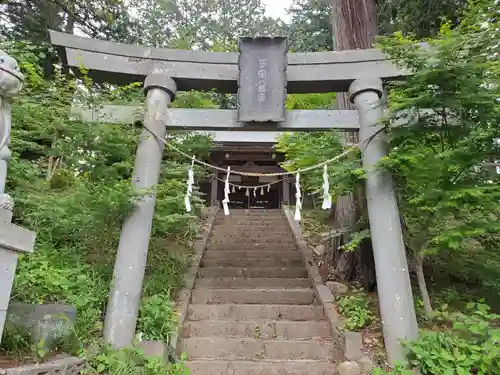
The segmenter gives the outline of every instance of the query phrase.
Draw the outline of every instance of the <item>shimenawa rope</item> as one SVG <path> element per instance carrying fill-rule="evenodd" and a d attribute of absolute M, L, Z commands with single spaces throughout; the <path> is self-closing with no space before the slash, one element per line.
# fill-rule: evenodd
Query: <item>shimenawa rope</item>
<path fill-rule="evenodd" d="M 191 167 L 188 172 L 187 193 L 186 191 L 185 202 L 187 212 L 191 212 L 190 197 L 192 193 L 192 184 L 194 183 L 193 170 L 194 162 L 209 168 L 227 173 L 224 181 L 225 185 L 224 190 L 224 198 L 222 202 L 225 215 L 229 215 L 228 203 L 229 205 L 230 184 L 229 179 L 231 172 L 236 175 L 256 177 L 277 177 L 289 175 L 296 175 L 295 181 L 296 191 L 296 203 L 295 220 L 300 221 L 301 219 L 302 198 L 300 182 L 300 174 L 317 168 L 324 167 L 323 203 L 322 207 L 325 209 L 331 207 L 331 197 L 328 191 L 329 187 L 328 182 L 327 165 L 344 157 L 361 147 L 361 143 L 351 147 L 342 153 L 332 158 L 309 167 L 303 168 L 293 171 L 274 173 L 259 173 L 249 172 L 231 171 L 229 166 L 227 169 L 212 165 L 189 155 L 173 145 L 167 142 L 165 138 L 160 137 L 143 123 L 143 127 L 159 141 L 163 143 L 168 147 L 191 160 Z M 364 141 L 365 146 L 378 134 L 385 129 L 382 127 Z M 272 183 L 269 183 L 258 186 L 262 188 L 267 185 L 269 192 L 269 187 Z M 257 187 L 253 187 L 255 197 Z M 247 196 L 249 193 L 248 187 L 240 186 L 247 189 Z"/>

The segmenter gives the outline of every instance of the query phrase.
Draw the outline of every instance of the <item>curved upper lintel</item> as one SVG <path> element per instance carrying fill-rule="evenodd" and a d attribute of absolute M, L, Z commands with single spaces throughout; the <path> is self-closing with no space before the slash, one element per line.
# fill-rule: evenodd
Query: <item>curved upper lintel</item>
<path fill-rule="evenodd" d="M 216 90 L 229 93 L 237 92 L 238 65 L 238 53 L 178 50 L 146 47 L 85 38 L 50 30 L 51 43 L 64 49 L 68 65 L 75 67 L 84 66 L 96 80 L 114 83 L 128 83 L 142 81 L 149 73 L 158 68 L 165 70 L 176 80 L 179 91 L 200 90 Z M 401 78 L 409 74 L 394 65 L 379 51 L 374 49 L 345 51 L 308 53 L 288 53 L 287 88 L 288 93 L 335 92 L 348 91 L 350 83 L 361 76 L 378 77 L 384 80 Z"/>

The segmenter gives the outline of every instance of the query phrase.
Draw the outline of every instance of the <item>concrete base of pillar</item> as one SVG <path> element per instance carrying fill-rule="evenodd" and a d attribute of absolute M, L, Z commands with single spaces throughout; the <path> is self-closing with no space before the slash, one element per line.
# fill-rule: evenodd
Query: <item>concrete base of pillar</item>
<path fill-rule="evenodd" d="M 165 363 L 169 363 L 169 355 L 168 346 L 164 342 L 160 341 L 141 341 L 138 345 L 143 351 L 145 356 L 150 357 L 157 357 L 162 359 Z"/>

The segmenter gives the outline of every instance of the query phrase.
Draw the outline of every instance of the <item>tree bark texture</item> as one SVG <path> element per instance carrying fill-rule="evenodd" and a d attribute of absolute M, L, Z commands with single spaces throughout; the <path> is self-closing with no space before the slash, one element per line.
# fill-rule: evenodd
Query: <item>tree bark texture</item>
<path fill-rule="evenodd" d="M 332 7 L 332 17 L 333 43 L 335 50 L 348 50 L 372 48 L 377 31 L 377 17 L 375 0 L 330 0 Z M 358 249 L 349 253 L 339 248 L 350 240 L 348 232 L 335 238 L 331 243 L 328 262 L 330 266 L 330 278 L 340 281 L 353 282 L 359 282 L 369 290 L 374 290 L 376 281 L 375 270 L 371 240 L 363 241 Z M 353 192 L 345 196 L 338 197 L 334 210 L 335 226 L 337 230 L 345 231 L 355 225 L 364 209 L 362 189 L 358 192 Z M 347 93 L 337 93 L 336 105 L 338 109 L 354 109 L 348 98 Z M 356 144 L 359 140 L 357 132 L 344 132 L 346 142 Z"/>

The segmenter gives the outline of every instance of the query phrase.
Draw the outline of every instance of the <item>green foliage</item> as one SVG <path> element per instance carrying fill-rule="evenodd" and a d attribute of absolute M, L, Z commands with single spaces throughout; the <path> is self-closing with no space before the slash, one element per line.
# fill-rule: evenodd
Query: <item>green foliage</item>
<path fill-rule="evenodd" d="M 100 320 L 102 304 L 107 294 L 109 286 L 101 275 L 88 264 L 82 263 L 74 256 L 66 256 L 64 249 L 59 250 L 46 246 L 39 246 L 37 255 L 25 255 L 20 257 L 11 298 L 27 303 L 68 303 L 77 308 L 76 336 L 84 341 L 99 333 L 102 327 Z"/>
<path fill-rule="evenodd" d="M 416 375 L 414 374 L 416 373 L 411 370 L 407 369 L 403 366 L 402 365 L 398 365 L 393 368 L 388 369 L 376 368 L 373 369 L 371 375 Z"/>
<path fill-rule="evenodd" d="M 500 374 L 498 341 L 500 337 L 500 331 L 498 324 L 500 316 L 489 312 L 489 307 L 482 303 L 468 303 L 467 308 L 467 314 L 459 313 L 439 312 L 435 314 L 435 318 L 446 325 L 444 330 L 436 331 L 423 331 L 417 341 L 404 343 L 408 350 L 408 357 L 410 365 L 419 370 L 422 375 L 440 374 L 455 375 L 470 374 L 491 375 Z M 410 375 L 415 373 L 398 364 L 395 369 L 388 371 L 376 368 L 372 374 L 377 375 Z"/>
<path fill-rule="evenodd" d="M 359 247 L 363 241 L 369 238 L 370 238 L 370 230 L 368 229 L 362 229 L 364 230 L 359 230 L 353 233 L 351 237 L 349 242 L 345 244 L 341 247 L 344 251 L 354 251 L 359 248 Z M 364 222 L 361 219 L 360 223 Z"/>
<path fill-rule="evenodd" d="M 332 109 L 333 103 L 335 102 L 336 94 L 332 93 L 320 94 L 311 93 L 309 94 L 287 94 L 286 107 L 288 110 L 299 109 Z"/>
<path fill-rule="evenodd" d="M 333 131 L 321 133 L 285 133 L 278 138 L 277 150 L 285 154 L 286 160 L 282 166 L 287 170 L 295 170 L 312 166 L 339 155 L 346 150 L 341 141 L 338 133 Z M 331 192 L 332 196 L 342 195 L 346 190 L 350 190 L 363 177 L 363 173 L 359 168 L 359 160 L 354 158 L 350 159 L 346 157 L 343 161 L 334 162 L 328 167 L 329 175 L 329 181 L 334 190 Z M 321 186 L 323 185 L 323 168 L 318 168 L 301 175 L 301 185 L 304 190 L 313 193 L 322 192 Z"/>
<path fill-rule="evenodd" d="M 14 194 L 16 222 L 38 232 L 37 253 L 20 259 L 13 294 L 14 298 L 28 302 L 66 302 L 78 306 L 77 337 L 84 342 L 92 341 L 100 332 L 100 316 L 105 305 L 121 224 L 138 192 L 131 191 L 129 183 L 139 129 L 131 126 L 90 123 L 67 118 L 73 99 L 90 106 L 100 102 L 142 103 L 143 97 L 138 83 L 123 87 L 97 86 L 86 76 L 77 80 L 53 64 L 55 51 L 45 45 L 48 27 L 72 31 L 76 26 L 87 35 L 125 41 L 145 41 L 150 45 L 223 51 L 235 49 L 237 36 L 243 33 L 253 35 L 262 30 L 275 33 L 291 32 L 294 50 L 330 50 L 329 6 L 298 1 L 294 5 L 292 26 L 287 30 L 284 25 L 265 19 L 261 1 L 128 1 L 135 11 L 133 17 L 122 1 L 99 0 L 92 2 L 55 2 L 33 1 L 16 8 L 10 0 L 0 6 L 9 21 L 1 27 L 4 34 L 18 38 L 33 38 L 36 42 L 2 43 L 1 47 L 16 57 L 26 78 L 25 88 L 13 105 L 12 159 L 9 165 L 8 191 Z M 480 165 L 500 158 L 498 145 L 493 140 L 499 137 L 498 78 L 498 30 L 491 18 L 496 3 L 490 0 L 470 9 L 464 17 L 454 17 L 464 2 L 443 0 L 431 6 L 427 0 L 406 2 L 379 1 L 379 10 L 386 6 L 384 25 L 402 25 L 420 35 L 434 35 L 442 14 L 452 14 L 453 24 L 444 24 L 437 39 L 429 40 L 432 50 L 410 48 L 418 38 L 398 36 L 383 42 L 383 49 L 399 63 L 417 72 L 406 82 L 395 84 L 391 93 L 389 123 L 403 110 L 416 112 L 416 126 L 391 131 L 393 151 L 382 164 L 393 171 L 405 229 L 405 241 L 414 254 L 435 255 L 454 274 L 499 292 L 498 271 L 500 257 L 498 253 L 499 185 L 496 176 Z M 184 213 L 183 199 L 188 160 L 166 148 L 164 168 L 157 191 L 158 202 L 154 222 L 139 327 L 147 337 L 167 338 L 175 320 L 170 302 L 182 283 L 182 274 L 189 258 L 189 246 L 197 231 L 201 198 L 195 193 L 193 215 Z M 326 132 L 321 134 L 287 134 L 279 140 L 278 149 L 287 155 L 286 168 L 295 169 L 310 166 L 339 154 L 346 149 L 339 133 Z M 93 360 L 97 373 L 133 373 L 137 372 L 181 374 L 182 367 L 161 367 L 157 361 L 147 361 L 130 351 L 106 352 Z M 364 177 L 359 158 L 354 154 L 329 168 L 330 180 L 334 196 L 356 188 Z M 193 92 L 179 93 L 175 106 L 190 108 L 230 108 L 235 106 L 234 96 Z M 330 109 L 334 94 L 289 95 L 287 102 L 288 109 Z M 355 330 L 365 326 L 371 318 L 364 300 L 357 296 L 339 302 Z M 210 144 L 209 137 L 176 135 L 172 143 L 190 155 L 206 157 Z M 305 191 L 314 192 L 322 185 L 321 170 L 304 175 L 302 182 Z M 365 231 L 353 236 L 354 243 L 368 235 Z M 424 18 L 417 10 L 423 3 L 428 12 Z M 173 251 L 172 242 L 184 244 L 178 252 Z M 203 173 L 197 168 L 195 175 L 199 178 Z M 433 108 L 430 115 L 422 108 Z M 21 338 L 11 346 L 21 345 Z"/>
<path fill-rule="evenodd" d="M 133 103 L 142 99 L 135 84 L 124 87 L 97 86 L 87 77 L 77 80 L 54 69 L 50 80 L 45 79 L 37 47 L 28 43 L 6 43 L 1 47 L 17 58 L 26 77 L 24 91 L 13 102 L 13 130 L 11 147 L 13 156 L 9 164 L 8 190 L 15 198 L 15 217 L 18 223 L 38 232 L 36 253 L 20 257 L 12 294 L 14 300 L 29 303 L 69 303 L 78 309 L 75 333 L 79 347 L 86 347 L 100 338 L 102 330 L 102 318 L 107 299 L 121 226 L 132 207 L 133 202 L 146 192 L 133 190 L 130 183 L 139 129 L 133 126 L 93 123 L 67 118 L 74 97 L 83 105 L 93 106 L 97 102 L 105 101 Z M 191 255 L 190 246 L 199 229 L 199 216 L 203 202 L 197 190 L 192 199 L 193 212 L 187 215 L 184 205 L 185 183 L 190 160 L 168 149 L 165 152 L 164 169 L 156 190 L 157 201 L 138 329 L 148 338 L 166 340 L 176 325 L 172 301 L 182 284 L 182 276 Z M 190 134 L 177 135 L 170 143 L 188 154 L 203 158 L 207 156 L 211 141 L 209 137 Z M 188 107 L 207 106 L 217 107 L 209 94 L 185 93 L 180 95 L 178 105 Z M 144 360 L 139 367 L 149 373 L 182 374 L 182 365 L 159 368 L 155 361 Z M 105 371 L 112 373 L 121 373 L 120 360 L 109 353 L 105 356 L 111 362 Z M 2 349 L 18 347 L 27 344 L 20 334 Z M 44 354 L 45 346 L 34 348 L 25 347 L 25 351 Z M 201 179 L 206 173 L 196 167 L 195 178 Z M 58 345 L 58 350 L 69 350 Z M 125 366 L 133 365 L 125 361 Z"/>
<path fill-rule="evenodd" d="M 370 325 L 373 320 L 373 315 L 370 306 L 370 301 L 367 295 L 359 293 L 339 298 L 337 304 L 339 311 L 345 318 L 343 324 L 343 329 L 347 331 L 358 331 L 363 329 Z"/>
<path fill-rule="evenodd" d="M 0 9 L 4 17 L 4 24 L 1 30 L 3 35 L 20 40 L 29 40 L 36 44 L 48 42 L 48 29 L 63 31 L 71 33 L 77 28 L 86 34 L 95 37 L 133 42 L 134 31 L 138 30 L 138 24 L 132 20 L 125 2 L 118 0 L 79 1 L 69 0 L 64 2 L 56 1 L 35 0 L 22 2 L 11 0 L 6 0 L 1 2 Z"/>
<path fill-rule="evenodd" d="M 15 353 L 17 356 L 21 353 L 25 353 L 26 349 L 31 347 L 31 334 L 27 330 L 20 327 L 7 321 L 5 324 L 3 333 L 2 338 L 1 346 L 1 350 L 8 354 Z"/>
<path fill-rule="evenodd" d="M 413 33 L 420 37 L 426 37 L 433 36 L 439 33 L 441 23 L 443 18 L 452 20 L 453 24 L 457 24 L 460 19 L 460 12 L 468 5 L 468 1 L 464 0 L 394 0 L 390 1 L 378 1 L 379 25 L 380 29 L 387 33 L 396 30 L 400 30 L 405 33 Z"/>
<path fill-rule="evenodd" d="M 302 168 L 309 167 L 341 154 L 345 149 L 341 140 L 341 136 L 338 132 L 332 131 L 330 132 L 304 133 L 297 132 L 291 133 L 285 133 L 277 139 L 277 151 L 283 152 L 286 160 L 281 166 L 287 170 L 296 170 Z M 335 99 L 335 94 L 296 94 L 288 96 L 286 105 L 288 109 L 319 109 L 330 108 Z M 347 163 L 341 165 L 341 167 L 336 167 L 330 175 L 330 185 L 337 187 L 336 193 L 340 193 L 346 189 L 349 184 L 345 182 L 349 180 L 348 176 L 354 176 L 359 165 L 358 161 L 354 161 L 355 164 Z M 323 169 L 316 169 L 301 176 L 301 185 L 304 190 L 310 193 L 320 191 L 323 183 Z"/>
<path fill-rule="evenodd" d="M 479 287 L 498 302 L 498 266 L 500 261 L 498 236 L 500 212 L 498 204 L 500 196 L 499 176 L 486 163 L 500 159 L 500 136 L 499 83 L 500 65 L 495 56 L 500 38 L 494 15 L 497 4 L 492 0 L 472 3 L 458 24 L 444 23 L 437 37 L 426 41 L 428 47 L 418 46 L 418 37 L 398 35 L 381 39 L 380 46 L 399 65 L 415 73 L 406 80 L 390 84 L 388 114 L 384 120 L 391 144 L 391 153 L 376 166 L 389 168 L 393 174 L 410 262 L 415 269 L 431 270 L 436 278 L 452 280 L 475 288 Z M 286 154 L 285 167 L 291 169 L 310 166 L 340 153 L 343 148 L 338 135 L 333 133 L 317 134 L 288 134 L 280 138 L 278 148 Z M 329 168 L 330 184 L 334 198 L 347 190 L 354 191 L 365 176 L 355 154 L 343 162 L 333 163 Z M 301 178 L 302 186 L 307 191 L 321 191 L 321 171 L 307 173 Z M 357 226 L 360 230 L 343 249 L 350 250 L 370 234 L 360 220 Z M 396 121 L 409 126 L 392 127 Z M 433 264 L 428 266 L 426 260 L 432 256 Z"/>
<path fill-rule="evenodd" d="M 424 48 L 416 45 L 416 39 L 398 34 L 393 38 L 381 39 L 381 48 L 400 64 L 415 72 L 406 82 L 395 83 L 389 97 L 389 115 L 386 120 L 386 124 L 391 133 L 392 152 L 381 164 L 392 170 L 396 183 L 400 209 L 404 217 L 405 231 L 405 241 L 415 259 L 431 255 L 456 252 L 473 256 L 475 267 L 482 267 L 487 263 L 484 257 L 497 260 L 496 250 L 498 246 L 500 184 L 497 176 L 490 168 L 483 166 L 485 162 L 500 158 L 500 149 L 496 139 L 500 138 L 498 99 L 499 95 L 500 65 L 493 55 L 500 39 L 493 18 L 496 1 L 483 1 L 471 6 L 461 19 L 461 23 L 452 29 L 450 24 L 444 23 L 438 37 L 427 41 L 429 46 Z M 411 122 L 410 126 L 390 127 L 397 120 L 404 123 Z M 476 255 L 480 253 L 484 255 L 480 260 Z M 406 115 L 406 119 L 402 119 L 402 113 Z"/>
<path fill-rule="evenodd" d="M 498 360 L 500 353 L 498 342 L 500 338 L 500 329 L 498 325 L 500 315 L 492 314 L 488 306 L 481 303 L 469 303 L 467 307 L 467 314 L 457 312 L 453 313 L 443 312 L 437 313 L 435 318 L 451 325 L 451 329 L 436 332 L 430 331 L 423 332 L 417 342 L 406 344 L 410 352 L 409 357 L 411 364 L 419 368 L 423 374 L 446 374 L 455 375 L 469 374 L 471 370 L 475 369 L 477 374 L 486 375 L 500 374 L 500 364 Z"/>
<path fill-rule="evenodd" d="M 163 358 L 145 356 L 143 350 L 138 348 L 126 348 L 118 350 L 113 350 L 108 347 L 100 347 L 93 353 L 86 351 L 80 355 L 87 361 L 87 368 L 81 373 L 88 374 L 125 375 L 188 375 L 188 370 L 183 366 L 182 361 L 186 358 L 181 358 L 180 363 L 170 364 L 165 364 Z"/>
<path fill-rule="evenodd" d="M 333 50 L 333 39 L 331 21 L 331 5 L 327 2 L 316 0 L 294 0 L 288 12 L 291 17 L 291 23 L 289 27 L 290 42 L 292 50 L 299 52 L 308 52 L 329 51 Z"/>
<path fill-rule="evenodd" d="M 62 352 L 70 354 L 75 354 L 78 352 L 80 343 L 77 340 L 73 331 L 67 335 L 55 337 L 48 340 L 42 339 L 34 342 L 31 332 L 26 328 L 11 321 L 7 320 L 4 328 L 0 350 L 7 355 L 24 359 L 33 359 L 38 362 L 44 361 L 52 355 Z"/>
<path fill-rule="evenodd" d="M 145 44 L 157 47 L 167 47 L 181 49 L 195 49 L 224 51 L 233 50 L 237 43 L 237 37 L 245 35 L 260 35 L 283 34 L 284 23 L 264 17 L 265 8 L 262 0 L 236 0 L 232 1 L 222 0 L 172 0 L 167 2 L 150 0 L 132 0 L 129 5 L 135 9 L 134 16 L 143 26 L 140 40 Z"/>
<path fill-rule="evenodd" d="M 419 337 L 415 342 L 403 342 L 408 352 L 408 360 L 411 367 L 419 370 L 422 375 L 444 374 L 449 375 L 464 375 L 472 373 L 482 375 L 493 375 L 500 374 L 500 364 L 498 360 L 500 353 L 498 342 L 500 338 L 500 329 L 498 325 L 500 321 L 500 315 L 492 314 L 489 307 L 481 302 L 478 303 L 468 303 L 466 307 L 466 313 L 445 311 L 447 306 L 443 306 L 444 311 L 434 313 L 435 322 L 441 324 L 442 328 L 438 330 L 422 330 Z M 375 369 L 372 375 L 410 375 L 415 373 L 398 364 L 395 369 L 387 371 L 380 369 Z"/>
<path fill-rule="evenodd" d="M 329 212 L 321 209 L 316 209 L 312 210 L 308 209 L 304 209 L 301 213 L 302 217 L 301 225 L 301 229 L 304 236 L 309 238 L 314 237 L 316 241 L 313 240 L 315 244 L 323 239 L 322 237 L 322 233 L 329 232 L 331 229 L 329 225 L 325 224 L 325 222 L 329 216 Z"/>
<path fill-rule="evenodd" d="M 420 37 L 427 37 L 434 36 L 439 33 L 440 26 L 443 18 L 452 20 L 454 24 L 458 24 L 460 12 L 466 7 L 468 2 L 464 0 L 364 0 L 376 2 L 377 13 L 378 25 L 378 35 L 387 35 L 397 30 L 401 31 L 405 34 L 413 33 Z M 294 0 L 288 11 L 291 21 L 288 28 L 291 50 L 299 52 L 306 52 L 329 51 L 334 49 L 333 40 L 334 38 L 331 21 L 332 8 L 329 2 L 317 0 Z M 349 6 L 349 0 L 343 0 L 342 6 Z M 359 23 L 355 26 L 365 27 Z"/>
<path fill-rule="evenodd" d="M 141 303 L 139 319 L 138 320 L 138 329 L 143 335 L 143 340 L 153 340 L 162 341 L 168 343 L 170 333 L 171 333 L 175 330 L 177 323 L 176 317 L 172 303 L 168 295 L 155 294 L 150 297 L 145 297 Z"/>

